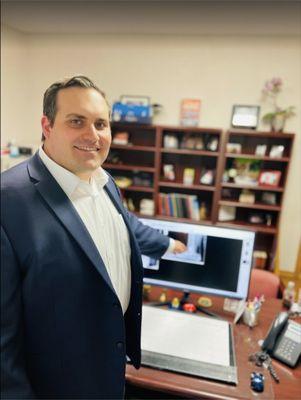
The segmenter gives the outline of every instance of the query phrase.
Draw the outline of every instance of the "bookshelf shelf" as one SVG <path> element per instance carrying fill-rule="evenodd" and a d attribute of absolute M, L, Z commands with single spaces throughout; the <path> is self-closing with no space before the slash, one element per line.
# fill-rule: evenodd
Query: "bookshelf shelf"
<path fill-rule="evenodd" d="M 278 158 L 266 156 L 260 156 L 252 154 L 226 153 L 226 157 L 229 158 L 239 158 L 250 159 L 267 161 L 276 162 L 288 162 L 290 161 L 289 157 L 284 157 Z"/>
<path fill-rule="evenodd" d="M 111 147 L 113 149 L 123 150 L 130 151 L 140 151 L 155 152 L 156 150 L 157 149 L 153 146 L 147 146 L 129 145 L 122 145 L 112 144 Z"/>
<path fill-rule="evenodd" d="M 135 186 L 134 185 L 124 188 L 118 188 L 122 191 L 129 191 L 146 192 L 152 193 L 154 192 L 154 188 L 150 187 L 140 186 Z"/>
<path fill-rule="evenodd" d="M 294 133 L 290 133 L 276 132 L 278 133 L 267 131 L 258 131 L 246 129 L 229 129 L 228 132 L 229 136 L 239 136 L 244 137 L 251 136 L 249 137 L 269 138 L 290 139 L 290 140 L 294 139 Z"/>
<path fill-rule="evenodd" d="M 166 220 L 175 221 L 187 223 L 193 224 L 208 225 L 212 225 L 212 221 L 210 220 L 205 220 L 197 221 L 192 219 L 186 218 L 181 218 L 169 216 L 161 215 L 162 214 L 157 214 L 156 217 L 161 218 L 159 219 Z"/>
<path fill-rule="evenodd" d="M 248 203 L 243 203 L 236 201 L 232 201 L 220 200 L 219 203 L 220 205 L 231 206 L 240 207 L 242 208 L 257 209 L 269 211 L 280 211 L 281 209 L 281 207 L 280 206 L 268 205 L 261 203 L 250 204 Z"/>
<path fill-rule="evenodd" d="M 237 220 L 238 221 L 224 222 L 217 222 L 217 226 L 221 226 L 225 227 L 234 228 L 244 229 L 267 234 L 274 234 L 278 233 L 276 227 L 268 227 L 264 225 L 252 225 L 252 224 Z"/>
<path fill-rule="evenodd" d="M 128 165 L 116 164 L 104 163 L 103 166 L 105 168 L 115 170 L 125 171 L 129 171 L 138 170 L 144 172 L 155 172 L 155 168 L 153 167 L 149 167 L 138 165 Z"/>
<path fill-rule="evenodd" d="M 161 148 L 160 150 L 162 153 L 175 154 L 191 155 L 200 156 L 218 157 L 219 153 L 218 152 L 214 152 L 203 150 L 195 150 L 179 149 L 175 149 Z"/>
<path fill-rule="evenodd" d="M 236 189 L 234 188 L 241 189 L 246 189 L 262 191 L 267 191 L 282 192 L 284 191 L 284 187 L 279 187 L 261 186 L 245 185 L 241 185 L 234 183 L 222 183 L 222 187 L 227 188 L 231 188 Z"/>
<path fill-rule="evenodd" d="M 159 183 L 158 183 L 160 187 L 181 188 L 179 189 L 193 190 L 212 191 L 216 190 L 215 189 L 215 186 L 197 185 L 184 185 L 183 183 L 179 183 L 163 181 L 159 181 Z"/>

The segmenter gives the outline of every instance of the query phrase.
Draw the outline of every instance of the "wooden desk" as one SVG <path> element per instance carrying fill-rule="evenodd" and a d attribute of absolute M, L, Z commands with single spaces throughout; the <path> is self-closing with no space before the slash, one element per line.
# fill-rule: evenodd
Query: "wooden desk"
<path fill-rule="evenodd" d="M 166 398 L 225 399 L 280 399 L 284 400 L 289 399 L 301 399 L 301 368 L 300 361 L 296 369 L 292 369 L 273 359 L 273 364 L 281 382 L 278 384 L 273 381 L 266 369 L 262 367 L 257 367 L 247 360 L 249 355 L 259 350 L 258 340 L 264 338 L 272 321 L 278 312 L 282 309 L 280 300 L 273 299 L 265 301 L 260 316 L 260 322 L 258 326 L 252 329 L 241 323 L 234 326 L 234 338 L 239 384 L 235 386 L 199 378 L 166 371 L 157 370 L 152 368 L 142 367 L 138 370 L 128 364 L 126 371 L 126 380 L 130 387 L 142 390 L 139 398 L 158 398 L 162 399 Z M 265 389 L 263 393 L 257 393 L 252 391 L 250 387 L 250 375 L 252 371 L 262 372 L 265 377 Z M 230 321 L 233 321 L 233 315 L 222 311 L 223 299 L 215 298 L 212 310 Z M 147 396 L 147 391 L 153 393 Z M 191 296 L 194 298 L 199 296 Z"/>

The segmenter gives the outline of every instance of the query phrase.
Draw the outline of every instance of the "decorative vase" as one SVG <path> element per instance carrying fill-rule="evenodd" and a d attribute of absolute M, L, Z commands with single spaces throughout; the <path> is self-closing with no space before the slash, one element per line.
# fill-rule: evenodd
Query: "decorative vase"
<path fill-rule="evenodd" d="M 284 115 L 280 114 L 277 114 L 272 118 L 271 123 L 271 131 L 274 132 L 282 132 L 284 128 L 286 119 Z"/>

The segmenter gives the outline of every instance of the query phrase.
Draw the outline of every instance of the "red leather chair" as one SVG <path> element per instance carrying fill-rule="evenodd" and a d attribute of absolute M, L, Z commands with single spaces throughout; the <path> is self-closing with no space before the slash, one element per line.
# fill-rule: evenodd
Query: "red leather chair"
<path fill-rule="evenodd" d="M 280 293 L 280 278 L 272 272 L 264 270 L 253 268 L 251 272 L 251 276 L 250 283 L 248 299 L 253 300 L 255 296 L 259 296 L 263 294 L 267 298 L 275 298 L 279 297 Z"/>

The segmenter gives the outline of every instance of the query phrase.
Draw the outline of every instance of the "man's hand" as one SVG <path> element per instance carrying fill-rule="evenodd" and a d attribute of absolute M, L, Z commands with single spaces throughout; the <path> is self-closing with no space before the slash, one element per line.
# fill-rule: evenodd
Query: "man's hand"
<path fill-rule="evenodd" d="M 175 254 L 185 252 L 187 250 L 187 246 L 185 244 L 178 240 L 174 240 L 174 248 L 173 253 Z"/>

